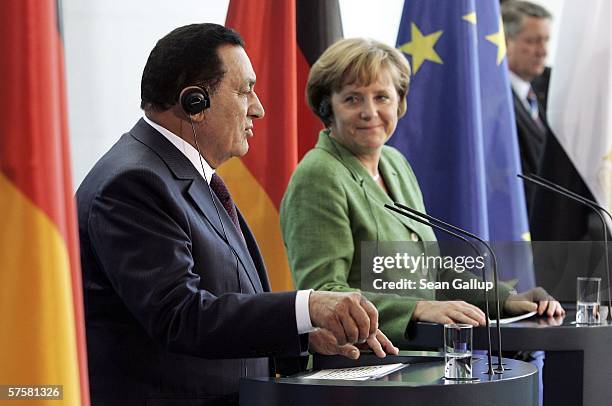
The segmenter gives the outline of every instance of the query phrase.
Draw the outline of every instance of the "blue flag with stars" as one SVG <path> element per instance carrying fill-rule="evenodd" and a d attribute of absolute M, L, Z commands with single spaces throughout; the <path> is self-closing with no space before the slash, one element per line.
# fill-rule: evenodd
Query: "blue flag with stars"
<path fill-rule="evenodd" d="M 410 88 L 407 99 L 407 113 L 399 122 L 395 134 L 388 143 L 402 151 L 412 165 L 420 184 L 428 212 L 433 215 L 474 233 L 494 243 L 529 240 L 529 233 L 523 187 L 516 175 L 521 170 L 513 107 L 507 70 L 506 51 L 498 0 L 406 0 L 397 40 L 397 46 L 411 63 L 412 73 Z M 506 251 L 500 271 L 502 279 L 519 279 L 518 289 L 521 290 L 535 286 L 530 250 L 525 244 L 515 244 Z M 438 234 L 441 239 L 448 237 Z"/>

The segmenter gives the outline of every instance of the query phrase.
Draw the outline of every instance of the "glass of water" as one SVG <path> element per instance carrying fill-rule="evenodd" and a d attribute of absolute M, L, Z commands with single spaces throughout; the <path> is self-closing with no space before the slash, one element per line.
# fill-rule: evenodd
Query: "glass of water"
<path fill-rule="evenodd" d="M 576 323 L 581 324 L 600 324 L 600 288 L 601 278 L 595 277 L 577 277 L 577 298 Z"/>
<path fill-rule="evenodd" d="M 445 363 L 444 378 L 455 380 L 472 380 L 472 326 L 467 324 L 444 324 L 444 339 Z"/>

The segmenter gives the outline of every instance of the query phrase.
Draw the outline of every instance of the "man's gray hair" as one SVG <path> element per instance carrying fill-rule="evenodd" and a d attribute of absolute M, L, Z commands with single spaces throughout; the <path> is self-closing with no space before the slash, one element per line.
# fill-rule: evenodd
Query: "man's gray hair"
<path fill-rule="evenodd" d="M 527 1 L 511 0 L 507 0 L 502 3 L 501 8 L 502 17 L 504 28 L 506 38 L 514 38 L 523 28 L 524 17 L 528 16 L 543 19 L 552 19 L 552 15 L 546 9 L 539 5 Z"/>

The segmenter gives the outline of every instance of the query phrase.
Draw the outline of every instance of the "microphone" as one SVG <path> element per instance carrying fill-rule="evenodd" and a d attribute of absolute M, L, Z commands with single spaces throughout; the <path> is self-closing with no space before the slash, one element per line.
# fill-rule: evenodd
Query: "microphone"
<path fill-rule="evenodd" d="M 608 248 L 608 231 L 607 224 L 602 212 L 606 214 L 612 221 L 612 214 L 607 210 L 595 202 L 580 195 L 560 185 L 534 174 L 525 175 L 517 174 L 517 176 L 532 183 L 577 202 L 590 208 L 597 214 L 601 221 L 603 226 L 604 248 L 608 293 L 608 317 L 612 317 L 612 292 L 610 289 L 610 274 Z"/>
<path fill-rule="evenodd" d="M 440 226 L 446 227 L 457 232 L 467 236 L 480 242 L 487 250 L 491 254 L 493 267 L 494 285 L 494 291 L 496 303 L 497 317 L 496 316 L 497 326 L 498 348 L 498 365 L 496 371 L 496 373 L 502 374 L 504 370 L 502 362 L 502 351 L 501 328 L 500 318 L 501 314 L 498 287 L 497 259 L 494 252 L 489 244 L 479 237 L 472 233 L 427 214 L 418 211 L 414 209 L 399 203 L 393 203 L 397 206 L 415 215 L 425 219 Z"/>
<path fill-rule="evenodd" d="M 417 216 L 421 215 L 423 217 L 423 213 L 417 211 L 401 204 L 394 202 L 395 206 L 397 206 L 408 211 L 401 210 L 386 203 L 384 207 L 388 209 L 422 224 L 432 227 L 463 241 L 471 247 L 477 255 L 481 254 L 474 243 L 460 234 L 463 231 L 457 228 L 454 232 L 441 225 L 445 223 L 432 217 L 431 219 L 428 218 L 424 219 Z M 495 373 L 503 373 L 503 367 L 501 361 L 501 340 L 500 340 L 498 368 L 495 372 L 493 371 L 491 335 L 490 332 L 489 307 L 488 296 L 486 286 L 486 277 L 485 270 L 483 267 L 483 280 L 485 283 L 484 295 L 485 303 L 486 325 L 487 333 L 488 357 L 488 369 L 487 374 L 492 375 Z M 499 325 L 499 313 L 498 315 L 498 327 Z"/>

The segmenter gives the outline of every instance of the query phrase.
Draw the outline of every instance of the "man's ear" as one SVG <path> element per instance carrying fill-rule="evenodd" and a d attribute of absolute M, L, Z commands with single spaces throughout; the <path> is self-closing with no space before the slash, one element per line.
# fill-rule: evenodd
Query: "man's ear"
<path fill-rule="evenodd" d="M 179 105 L 183 112 L 194 121 L 199 122 L 204 119 L 203 111 L 210 107 L 210 98 L 207 90 L 200 86 L 188 86 L 182 90 L 179 96 Z"/>
<path fill-rule="evenodd" d="M 189 114 L 185 112 L 182 108 L 178 102 L 171 109 L 174 116 L 182 120 L 190 121 L 190 119 L 195 123 L 200 123 L 205 120 L 205 110 L 195 114 Z"/>
<path fill-rule="evenodd" d="M 187 120 L 189 120 L 189 116 L 193 122 L 196 123 L 200 123 L 204 121 L 205 119 L 205 111 L 201 111 L 201 112 L 194 114 L 189 115 L 187 116 Z M 186 115 L 185 112 L 184 115 Z"/>

